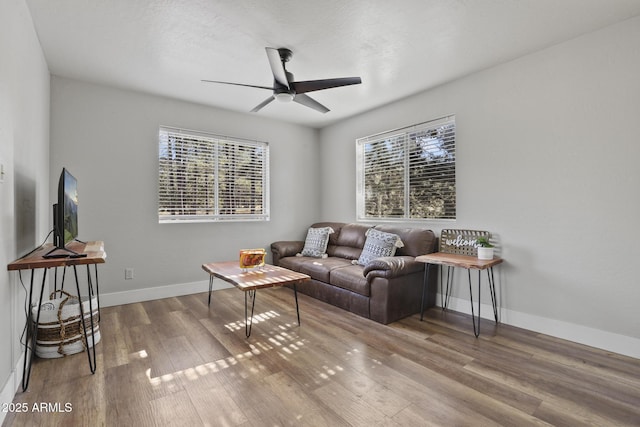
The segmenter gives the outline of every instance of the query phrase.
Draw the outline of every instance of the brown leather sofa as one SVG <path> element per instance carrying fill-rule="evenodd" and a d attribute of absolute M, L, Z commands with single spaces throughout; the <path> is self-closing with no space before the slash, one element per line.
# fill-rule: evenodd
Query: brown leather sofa
<path fill-rule="evenodd" d="M 271 244 L 273 263 L 288 269 L 308 274 L 312 280 L 297 288 L 300 292 L 383 324 L 387 324 L 419 312 L 421 303 L 425 264 L 415 261 L 416 256 L 435 252 L 437 240 L 432 230 L 381 225 L 372 226 L 355 223 L 322 222 L 311 225 L 312 228 L 330 227 L 335 231 L 330 235 L 325 257 L 296 256 L 304 247 L 304 241 L 279 241 Z M 369 228 L 398 235 L 404 245 L 396 250 L 395 256 L 376 258 L 364 265 L 356 265 L 352 262 L 359 258 L 367 238 L 366 233 Z M 425 300 L 425 308 L 435 305 L 436 274 L 430 274 L 430 282 Z"/>

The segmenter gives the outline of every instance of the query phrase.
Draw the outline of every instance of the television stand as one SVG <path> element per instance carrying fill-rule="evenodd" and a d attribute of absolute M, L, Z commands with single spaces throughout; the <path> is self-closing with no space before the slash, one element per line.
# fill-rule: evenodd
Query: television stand
<path fill-rule="evenodd" d="M 69 242 L 70 248 L 65 248 L 70 254 L 64 253 L 65 258 L 56 258 L 55 250 L 60 249 L 50 244 L 46 245 L 7 265 L 7 270 L 12 271 L 31 270 L 31 276 L 27 299 L 29 306 L 26 322 L 26 336 L 24 340 L 24 357 L 22 377 L 22 390 L 27 391 L 36 344 L 45 284 L 47 283 L 47 272 L 49 268 L 65 267 L 72 267 L 74 271 L 76 289 L 78 299 L 82 301 L 77 267 L 86 266 L 87 274 L 87 295 L 89 302 L 89 312 L 93 314 L 92 297 L 96 297 L 99 320 L 100 306 L 97 264 L 105 263 L 106 255 L 103 241 L 92 241 L 85 244 L 78 242 Z M 89 316 L 89 320 L 85 322 L 85 315 L 82 304 L 80 304 L 80 312 L 85 342 L 89 342 L 90 337 L 94 345 L 90 347 L 86 346 L 88 362 L 91 373 L 95 373 L 97 364 L 94 336 L 95 328 L 93 316 Z M 39 297 L 36 302 L 37 312 L 33 313 L 31 307 L 38 288 L 34 289 L 35 270 L 42 269 L 42 281 L 40 287 Z M 94 273 L 92 278 L 90 266 L 94 265 Z M 48 259 L 44 256 L 49 254 Z M 57 283 L 53 285 L 57 288 Z"/>

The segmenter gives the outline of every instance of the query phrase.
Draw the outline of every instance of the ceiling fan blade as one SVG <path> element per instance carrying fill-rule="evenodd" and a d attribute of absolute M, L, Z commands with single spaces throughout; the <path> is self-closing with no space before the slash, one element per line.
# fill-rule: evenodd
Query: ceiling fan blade
<path fill-rule="evenodd" d="M 361 84 L 361 77 L 347 77 L 345 78 L 340 78 L 316 80 L 295 82 L 290 83 L 294 91 L 299 94 L 314 91 L 350 85 Z"/>
<path fill-rule="evenodd" d="M 268 98 L 251 110 L 251 112 L 257 112 L 265 106 L 267 105 L 275 99 L 275 98 L 276 97 L 272 96 Z"/>
<path fill-rule="evenodd" d="M 271 69 L 275 80 L 280 84 L 289 89 L 289 83 L 287 79 L 286 72 L 281 58 L 278 49 L 266 47 L 266 51 Z"/>
<path fill-rule="evenodd" d="M 213 83 L 223 84 L 240 86 L 247 87 L 265 89 L 269 90 L 273 90 L 273 88 L 271 87 L 262 86 L 256 85 L 252 85 L 236 83 L 218 81 L 206 80 L 201 80 L 202 82 Z"/>
<path fill-rule="evenodd" d="M 307 95 L 303 94 L 296 94 L 293 100 L 298 103 L 322 113 L 326 113 L 331 110 L 326 107 L 318 102 Z"/>

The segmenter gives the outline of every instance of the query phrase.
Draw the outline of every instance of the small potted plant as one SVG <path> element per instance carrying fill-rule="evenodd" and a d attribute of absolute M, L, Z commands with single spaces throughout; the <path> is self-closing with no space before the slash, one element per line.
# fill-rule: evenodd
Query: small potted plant
<path fill-rule="evenodd" d="M 485 260 L 489 260 L 493 259 L 494 245 L 491 244 L 488 237 L 484 236 L 476 238 L 477 250 L 477 255 L 478 259 Z"/>

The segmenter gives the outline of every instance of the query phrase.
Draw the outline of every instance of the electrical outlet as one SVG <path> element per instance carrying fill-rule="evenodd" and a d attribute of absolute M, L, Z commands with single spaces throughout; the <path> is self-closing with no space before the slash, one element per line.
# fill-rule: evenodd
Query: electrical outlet
<path fill-rule="evenodd" d="M 132 268 L 126 268 L 125 271 L 125 280 L 132 280 L 134 276 L 134 269 Z"/>

